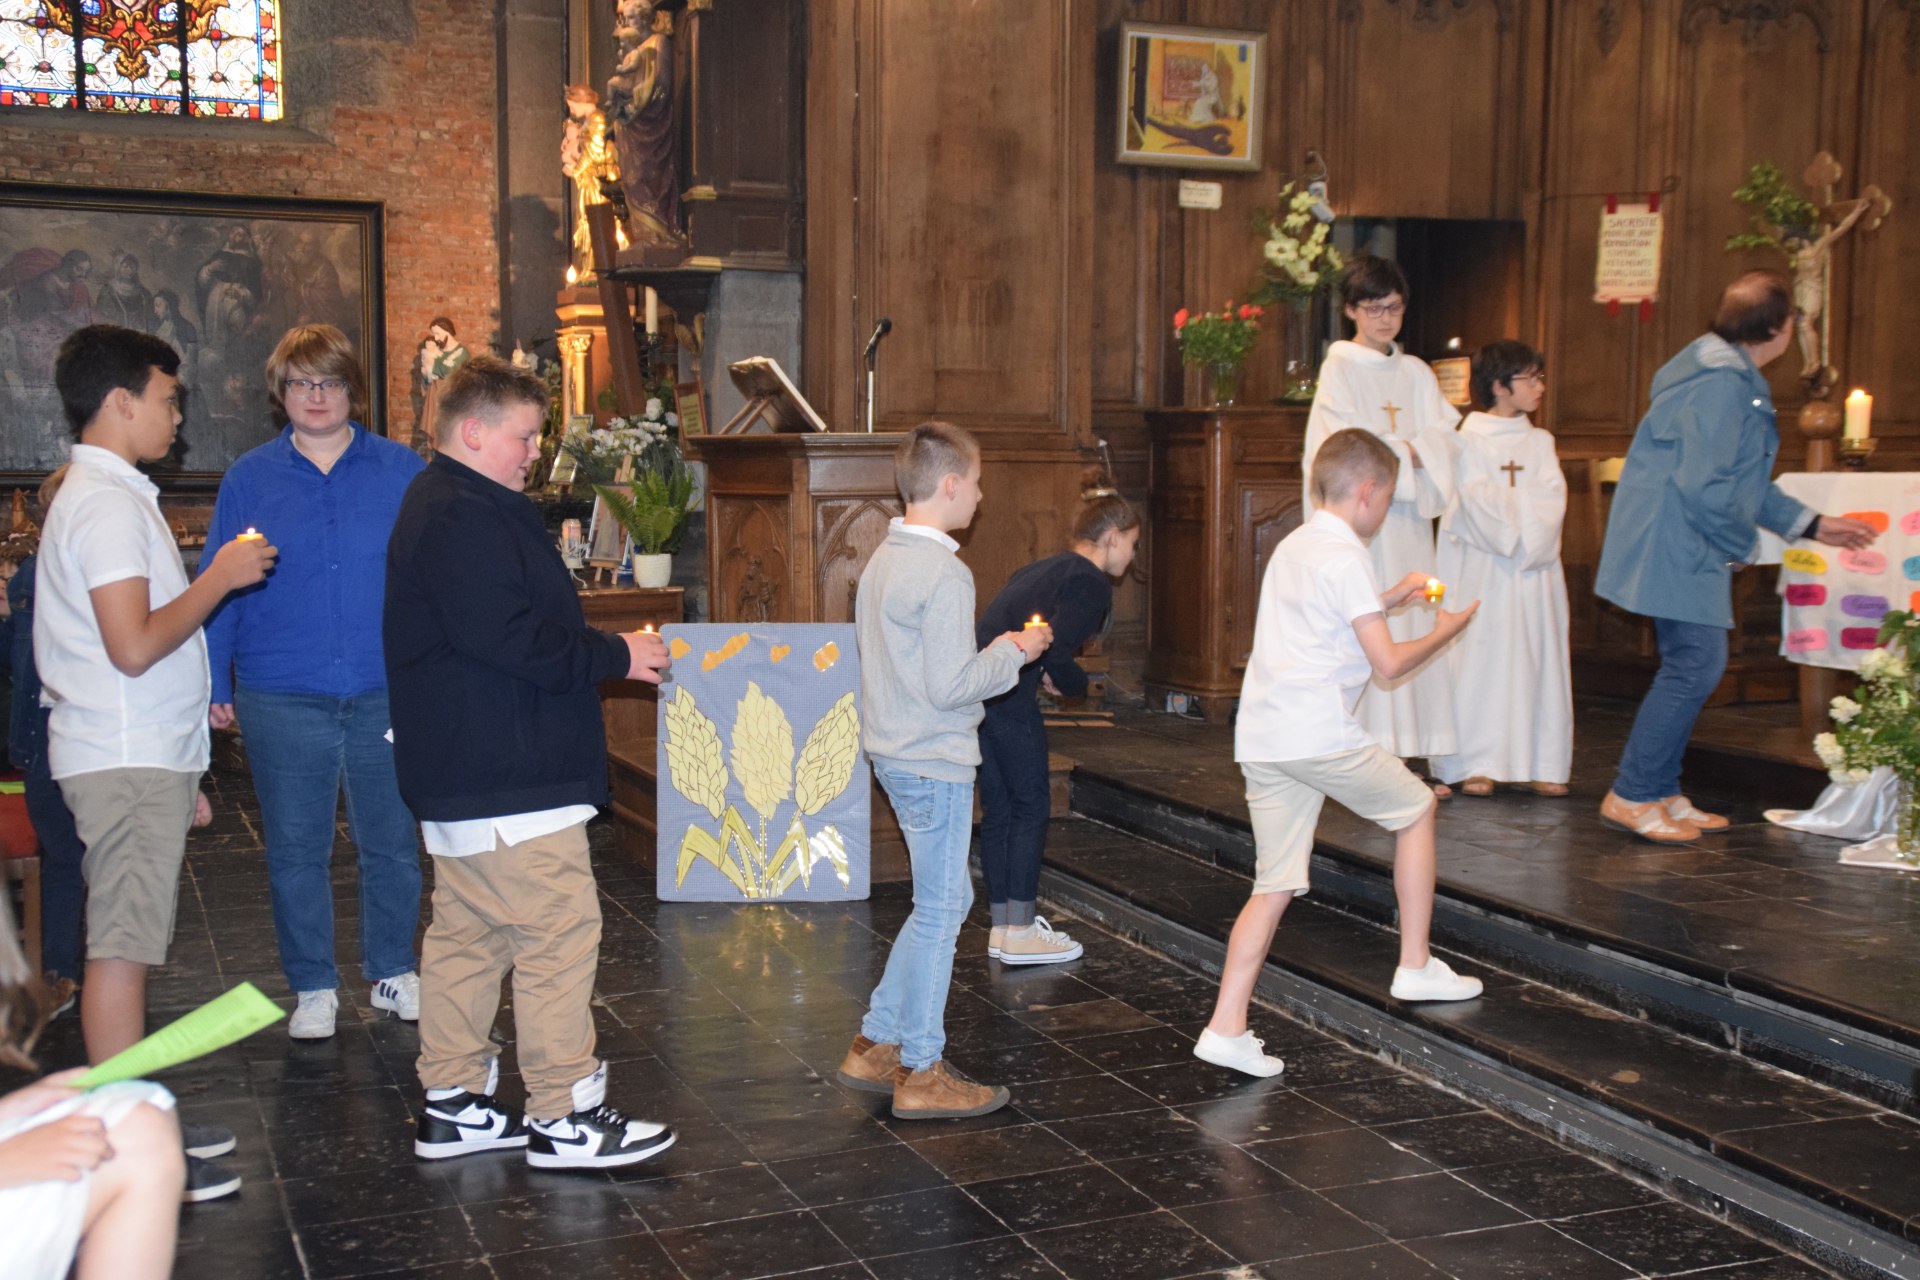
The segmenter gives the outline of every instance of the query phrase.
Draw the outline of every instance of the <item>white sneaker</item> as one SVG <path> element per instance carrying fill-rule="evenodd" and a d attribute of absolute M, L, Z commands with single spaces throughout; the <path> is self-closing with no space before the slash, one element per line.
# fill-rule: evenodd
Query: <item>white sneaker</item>
<path fill-rule="evenodd" d="M 374 1009 L 394 1012 L 401 1020 L 418 1021 L 420 1014 L 420 981 L 416 972 L 410 971 L 375 983 L 372 987 L 370 1001 Z"/>
<path fill-rule="evenodd" d="M 1404 1001 L 1460 1001 L 1473 999 L 1482 995 L 1483 985 L 1481 979 L 1457 975 L 1443 960 L 1431 955 L 1427 965 L 1421 969 L 1396 968 L 1390 991 L 1394 999 Z"/>
<path fill-rule="evenodd" d="M 338 1002 L 337 992 L 331 989 L 298 992 L 298 1004 L 289 1021 L 289 1036 L 294 1039 L 311 1040 L 331 1038 L 335 1033 Z"/>
<path fill-rule="evenodd" d="M 1024 965 L 1065 962 L 1080 958 L 1084 947 L 1067 935 L 1053 929 L 1044 917 L 1036 916 L 1031 925 L 1026 927 L 1007 926 L 995 952 L 991 944 L 989 953 L 1008 965 Z"/>
<path fill-rule="evenodd" d="M 1209 1063 L 1259 1077 L 1270 1077 L 1280 1074 L 1284 1069 L 1283 1059 L 1263 1053 L 1263 1041 L 1248 1031 L 1236 1037 L 1226 1037 L 1214 1032 L 1209 1028 L 1202 1031 L 1193 1050 L 1194 1056 Z"/>

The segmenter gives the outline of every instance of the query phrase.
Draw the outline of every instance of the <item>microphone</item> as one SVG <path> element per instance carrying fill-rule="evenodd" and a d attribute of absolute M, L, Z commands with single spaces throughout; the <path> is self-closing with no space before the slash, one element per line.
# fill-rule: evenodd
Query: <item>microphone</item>
<path fill-rule="evenodd" d="M 863 358 L 867 364 L 871 365 L 876 357 L 878 347 L 882 339 L 891 331 L 892 325 L 890 318 L 882 317 L 878 321 L 866 346 Z"/>

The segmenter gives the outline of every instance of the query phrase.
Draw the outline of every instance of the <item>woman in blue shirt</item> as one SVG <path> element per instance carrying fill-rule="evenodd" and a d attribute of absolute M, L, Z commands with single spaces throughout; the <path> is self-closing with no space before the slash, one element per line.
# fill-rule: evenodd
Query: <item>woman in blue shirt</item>
<path fill-rule="evenodd" d="M 413 942 L 422 888 L 417 831 L 396 784 L 381 641 L 386 545 L 406 487 L 425 464 L 409 449 L 360 427 L 367 392 L 365 375 L 345 334 L 331 325 L 290 329 L 266 362 L 269 397 L 287 425 L 277 438 L 240 456 L 224 476 L 207 537 L 213 548 L 254 528 L 271 537 L 282 556 L 266 582 L 231 595 L 205 625 L 212 679 L 210 723 L 217 728 L 240 724 L 261 809 L 275 925 L 283 969 L 299 1001 L 288 1028 L 295 1039 L 332 1037 L 338 1003 L 330 868 L 337 806 L 344 785 L 349 831 L 358 853 L 362 962 L 372 1007 L 417 1020 L 419 988 Z"/>

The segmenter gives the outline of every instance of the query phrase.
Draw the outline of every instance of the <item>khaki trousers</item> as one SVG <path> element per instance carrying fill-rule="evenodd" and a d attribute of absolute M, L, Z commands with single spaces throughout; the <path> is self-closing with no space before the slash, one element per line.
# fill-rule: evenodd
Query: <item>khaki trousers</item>
<path fill-rule="evenodd" d="M 536 1119 L 556 1119 L 574 1110 L 570 1086 L 597 1070 L 595 1030 L 590 1007 L 602 921 L 583 822 L 551 834 L 467 857 L 433 857 L 432 919 L 422 944 L 419 1077 L 424 1087 L 483 1091 L 495 1049 L 489 1038 L 499 1004 L 502 977 L 512 968 L 515 1045 L 526 1092 L 526 1113 Z"/>

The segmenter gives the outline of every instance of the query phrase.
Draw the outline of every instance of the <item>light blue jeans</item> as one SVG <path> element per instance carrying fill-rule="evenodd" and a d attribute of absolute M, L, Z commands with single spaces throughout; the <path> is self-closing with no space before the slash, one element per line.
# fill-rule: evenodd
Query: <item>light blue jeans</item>
<path fill-rule="evenodd" d="M 861 1034 L 878 1043 L 899 1044 L 901 1063 L 911 1070 L 926 1068 L 943 1058 L 944 1016 L 957 937 L 973 901 L 969 859 L 974 784 L 946 782 L 875 763 L 874 772 L 894 808 L 910 851 L 914 906 L 893 944 L 883 976 L 871 995 Z"/>

